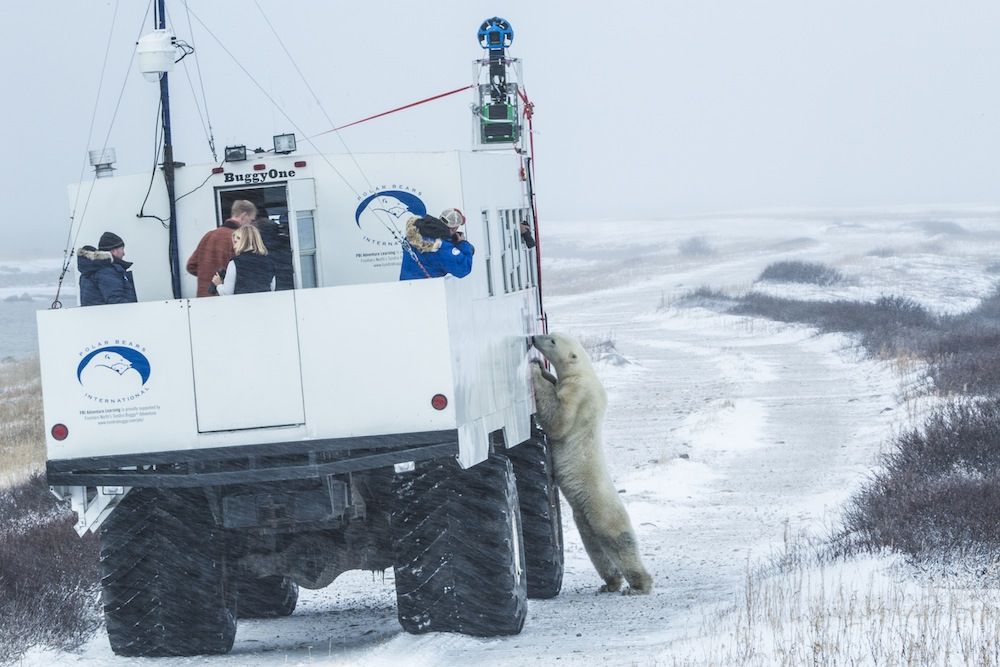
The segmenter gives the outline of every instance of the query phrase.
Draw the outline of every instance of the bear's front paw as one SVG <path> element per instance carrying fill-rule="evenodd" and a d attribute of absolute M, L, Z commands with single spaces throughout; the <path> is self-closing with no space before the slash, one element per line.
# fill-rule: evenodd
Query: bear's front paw
<path fill-rule="evenodd" d="M 530 365 L 532 379 L 536 387 L 543 381 L 553 385 L 557 384 L 557 379 L 545 369 L 540 360 L 532 359 Z"/>

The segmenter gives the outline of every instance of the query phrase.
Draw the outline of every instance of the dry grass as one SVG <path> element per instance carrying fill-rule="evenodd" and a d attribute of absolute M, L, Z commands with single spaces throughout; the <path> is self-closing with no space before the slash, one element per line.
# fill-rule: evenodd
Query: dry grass
<path fill-rule="evenodd" d="M 37 359 L 0 363 L 0 490 L 25 480 L 34 474 L 44 470 L 45 454 L 44 425 L 39 368 Z"/>
<path fill-rule="evenodd" d="M 597 363 L 605 363 L 618 366 L 629 365 L 630 361 L 617 350 L 616 343 L 615 333 L 612 331 L 604 335 L 586 336 L 580 336 L 579 341 L 588 354 L 592 362 Z"/>
<path fill-rule="evenodd" d="M 967 589 L 968 577 L 951 576 L 932 578 L 925 575 L 914 581 L 910 568 L 895 568 L 885 559 L 847 562 L 818 552 L 811 556 L 786 559 L 747 573 L 744 587 L 731 604 L 705 617 L 694 636 L 678 641 L 656 662 L 676 666 L 711 665 L 774 666 L 825 665 L 1000 665 L 1000 591 L 974 583 Z"/>

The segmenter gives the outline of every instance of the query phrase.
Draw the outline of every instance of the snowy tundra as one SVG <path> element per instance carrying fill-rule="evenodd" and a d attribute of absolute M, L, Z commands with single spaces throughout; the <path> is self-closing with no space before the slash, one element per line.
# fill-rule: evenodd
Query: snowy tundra
<path fill-rule="evenodd" d="M 594 573 L 568 511 L 562 514 L 567 545 L 564 592 L 553 600 L 533 600 L 521 635 L 487 640 L 447 634 L 407 635 L 396 622 L 392 574 L 348 573 L 322 591 L 305 591 L 291 618 L 242 622 L 232 654 L 213 658 L 156 660 L 157 665 L 215 664 L 220 665 L 559 665 L 705 664 L 712 646 L 733 633 L 729 627 L 707 623 L 744 591 L 748 572 L 782 552 L 787 535 L 805 532 L 821 537 L 838 519 L 841 506 L 871 470 L 888 435 L 919 417 L 920 406 L 911 399 L 920 374 L 901 375 L 898 365 L 866 359 L 848 336 L 818 334 L 810 328 L 724 314 L 678 301 L 699 286 L 739 290 L 749 289 L 768 263 L 790 259 L 823 262 L 840 270 L 849 280 L 832 287 L 768 284 L 756 288 L 790 297 L 874 299 L 885 293 L 908 297 L 940 313 L 970 309 L 997 281 L 990 272 L 1000 240 L 999 210 L 789 212 L 643 222 L 543 222 L 544 286 L 551 327 L 584 339 L 609 397 L 603 436 L 611 475 L 634 523 L 643 559 L 658 585 L 649 596 L 594 595 Z M 24 665 L 146 664 L 116 659 L 101 632 L 76 653 L 31 652 Z M 847 580 L 858 574 L 882 582 L 898 576 L 889 557 L 826 573 L 828 579 Z"/>

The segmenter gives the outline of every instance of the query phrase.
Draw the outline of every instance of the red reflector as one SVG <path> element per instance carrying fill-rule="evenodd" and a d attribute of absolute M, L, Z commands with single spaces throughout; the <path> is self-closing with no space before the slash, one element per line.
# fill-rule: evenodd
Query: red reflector
<path fill-rule="evenodd" d="M 58 441 L 65 440 L 68 436 L 69 431 L 67 427 L 63 424 L 60 423 L 53 426 L 51 430 L 51 434 L 54 439 Z"/>
<path fill-rule="evenodd" d="M 252 168 L 256 171 L 262 171 L 266 169 L 266 165 L 264 164 L 255 164 Z"/>
<path fill-rule="evenodd" d="M 447 407 L 448 403 L 447 397 L 442 394 L 437 394 L 432 397 L 431 404 L 434 409 L 439 410 L 443 410 Z"/>
<path fill-rule="evenodd" d="M 293 165 L 297 168 L 301 168 L 306 166 L 308 162 L 304 161 L 296 161 Z"/>
<path fill-rule="evenodd" d="M 223 167 L 216 167 L 214 168 L 213 168 L 211 173 L 213 174 L 217 174 L 225 172 Z"/>

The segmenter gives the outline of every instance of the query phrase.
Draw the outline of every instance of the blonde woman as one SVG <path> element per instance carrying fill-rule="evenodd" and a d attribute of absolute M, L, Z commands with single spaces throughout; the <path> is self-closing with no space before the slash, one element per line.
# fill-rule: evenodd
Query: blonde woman
<path fill-rule="evenodd" d="M 244 225 L 235 230 L 232 235 L 233 249 L 235 256 L 229 263 L 224 275 L 218 273 L 211 279 L 220 296 L 270 291 L 274 289 L 275 275 L 272 259 L 268 256 L 268 252 L 256 227 L 252 225 Z"/>

